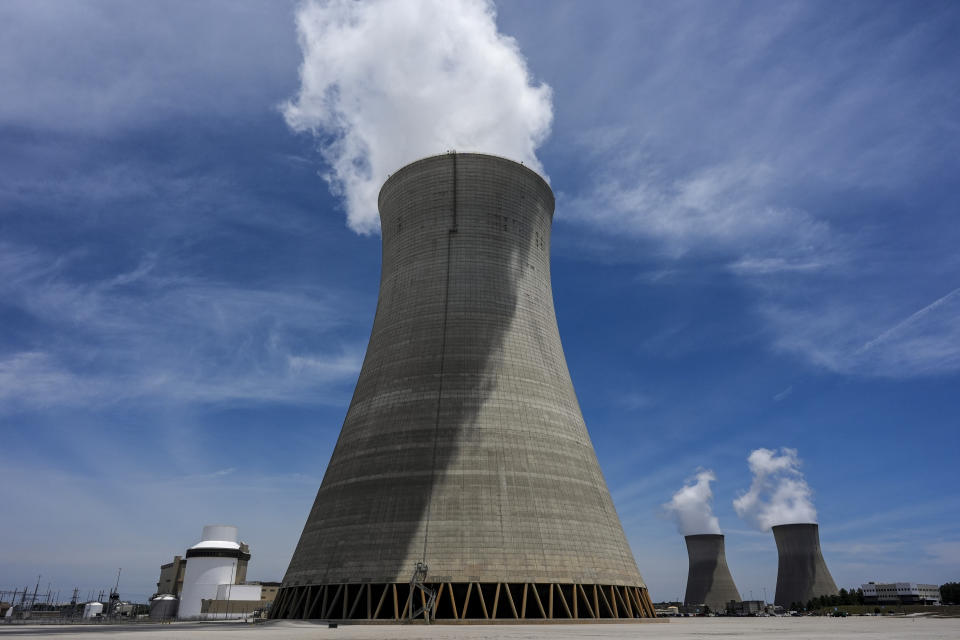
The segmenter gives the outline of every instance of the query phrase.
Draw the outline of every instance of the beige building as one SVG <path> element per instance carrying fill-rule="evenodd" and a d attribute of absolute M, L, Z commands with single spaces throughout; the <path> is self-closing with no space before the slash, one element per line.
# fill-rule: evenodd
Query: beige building
<path fill-rule="evenodd" d="M 179 597 L 182 592 L 184 573 L 187 562 L 182 556 L 176 555 L 171 563 L 161 565 L 156 594 L 169 594 Z M 241 556 L 238 561 L 237 565 L 235 583 L 240 584 L 245 583 L 250 554 L 249 545 L 241 542 L 240 547 Z"/>
<path fill-rule="evenodd" d="M 264 611 L 269 609 L 275 599 L 281 583 L 277 582 L 252 582 L 242 585 L 222 585 L 218 590 L 217 599 L 203 599 L 201 606 L 201 613 L 206 617 L 215 618 L 219 615 L 226 617 L 241 617 L 257 611 Z M 260 598 L 255 598 L 256 594 Z"/>
<path fill-rule="evenodd" d="M 178 597 L 183 587 L 183 578 L 186 562 L 181 556 L 176 555 L 171 563 L 161 565 L 159 579 L 157 583 L 157 594 L 170 594 Z"/>

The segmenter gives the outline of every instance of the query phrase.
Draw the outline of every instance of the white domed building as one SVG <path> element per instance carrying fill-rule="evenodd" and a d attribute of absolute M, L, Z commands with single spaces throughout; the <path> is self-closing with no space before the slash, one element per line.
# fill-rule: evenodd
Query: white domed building
<path fill-rule="evenodd" d="M 238 528 L 230 525 L 208 525 L 203 528 L 202 540 L 186 551 L 186 563 L 178 612 L 178 619 L 201 618 L 203 600 L 218 599 L 218 590 L 223 593 L 221 586 L 228 586 L 240 585 L 245 581 L 247 564 L 250 558 L 246 545 L 238 541 Z"/>

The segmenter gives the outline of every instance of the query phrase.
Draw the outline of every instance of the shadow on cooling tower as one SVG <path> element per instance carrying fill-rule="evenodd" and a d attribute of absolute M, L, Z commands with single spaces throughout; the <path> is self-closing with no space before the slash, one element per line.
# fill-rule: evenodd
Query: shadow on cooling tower
<path fill-rule="evenodd" d="M 309 618 L 398 622 L 423 614 L 424 620 L 479 620 L 648 619 L 655 614 L 607 488 L 581 414 L 562 350 L 552 299 L 549 252 L 554 197 L 545 180 L 521 164 L 486 154 L 450 154 L 414 161 L 389 178 L 380 192 L 383 263 L 377 312 L 359 380 L 339 438 L 271 614 L 275 618 Z M 420 561 L 429 569 L 413 573 Z"/>
<path fill-rule="evenodd" d="M 448 154 L 409 164 L 389 179 L 381 192 L 383 263 L 377 311 L 366 356 L 345 422 L 286 580 L 295 579 L 302 566 L 308 583 L 409 581 L 416 561 L 425 556 L 433 569 L 440 559 L 431 557 L 431 544 L 450 544 L 447 524 L 475 501 L 460 491 L 471 472 L 498 466 L 497 451 L 483 447 L 483 434 L 473 433 L 479 412 L 488 404 L 507 368 L 517 365 L 504 350 L 504 337 L 515 322 L 522 288 L 551 306 L 547 250 L 543 240 L 539 259 L 531 262 L 531 253 L 550 226 L 553 198 L 528 168 L 493 176 L 491 158 Z M 549 331 L 533 318 L 524 330 Z M 462 186 L 479 180 L 486 189 L 483 193 Z M 461 456 L 474 443 L 481 449 Z M 459 540 L 457 546 L 469 547 L 469 540 Z M 313 557 L 323 562 L 298 562 Z"/>

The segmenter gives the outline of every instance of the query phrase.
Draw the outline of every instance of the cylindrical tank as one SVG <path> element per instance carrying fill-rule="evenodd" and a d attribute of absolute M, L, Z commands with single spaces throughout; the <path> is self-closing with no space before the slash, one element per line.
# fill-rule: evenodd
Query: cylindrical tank
<path fill-rule="evenodd" d="M 378 595 L 385 584 L 407 589 L 418 561 L 430 567 L 424 580 L 438 590 L 445 583 L 456 601 L 468 601 L 468 617 L 485 618 L 476 592 L 483 587 L 486 606 L 512 602 L 498 585 L 515 584 L 518 617 L 523 599 L 530 600 L 524 617 L 545 616 L 587 616 L 600 601 L 596 617 L 646 616 L 648 598 L 587 433 L 563 353 L 553 305 L 549 258 L 554 196 L 538 173 L 516 162 L 484 154 L 452 153 L 419 160 L 400 169 L 386 181 L 379 196 L 383 258 L 378 306 L 364 363 L 340 436 L 284 580 L 273 615 L 311 618 L 324 610 L 317 587 L 366 584 Z M 442 595 L 438 616 L 459 614 Z M 565 597 L 546 592 L 551 584 L 565 584 Z M 614 586 L 635 589 L 635 597 L 609 591 Z M 379 606 L 357 605 L 364 617 Z M 541 585 L 542 596 L 529 595 L 531 584 Z"/>
<path fill-rule="evenodd" d="M 219 524 L 215 525 L 206 525 L 203 527 L 201 541 L 225 541 L 233 543 L 238 543 L 238 527 L 231 525 L 226 525 Z"/>
<path fill-rule="evenodd" d="M 84 605 L 82 617 L 85 618 L 94 618 L 103 613 L 104 607 L 103 603 L 99 602 L 89 602 Z"/>
<path fill-rule="evenodd" d="M 150 602 L 149 619 L 159 620 L 175 618 L 177 615 L 179 601 L 176 597 L 170 594 L 162 594 L 153 598 Z"/>
<path fill-rule="evenodd" d="M 795 603 L 805 605 L 811 598 L 839 593 L 837 587 L 827 567 L 821 552 L 818 525 L 811 523 L 778 525 L 771 528 L 774 534 L 779 556 L 775 603 L 786 608 Z"/>
<path fill-rule="evenodd" d="M 236 582 L 238 562 L 242 560 L 249 560 L 249 554 L 245 553 L 237 541 L 237 528 L 229 525 L 209 525 L 204 527 L 201 541 L 186 551 L 186 565 L 178 610 L 178 618 L 187 619 L 200 617 L 201 613 L 202 599 L 216 599 L 217 586 Z"/>
<path fill-rule="evenodd" d="M 686 605 L 707 605 L 712 611 L 724 611 L 728 602 L 742 600 L 730 573 L 725 556 L 724 536 L 719 534 L 685 535 L 689 564 L 686 592 L 684 601 Z"/>

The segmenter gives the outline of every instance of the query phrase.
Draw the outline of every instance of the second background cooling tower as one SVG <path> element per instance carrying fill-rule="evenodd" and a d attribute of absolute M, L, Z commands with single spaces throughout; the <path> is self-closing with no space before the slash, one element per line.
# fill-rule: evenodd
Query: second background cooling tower
<path fill-rule="evenodd" d="M 724 536 L 719 534 L 700 534 L 685 536 L 689 560 L 689 565 L 686 591 L 684 605 L 691 606 L 706 604 L 712 611 L 724 611 L 728 602 L 742 600 L 733 580 L 726 561 Z"/>

